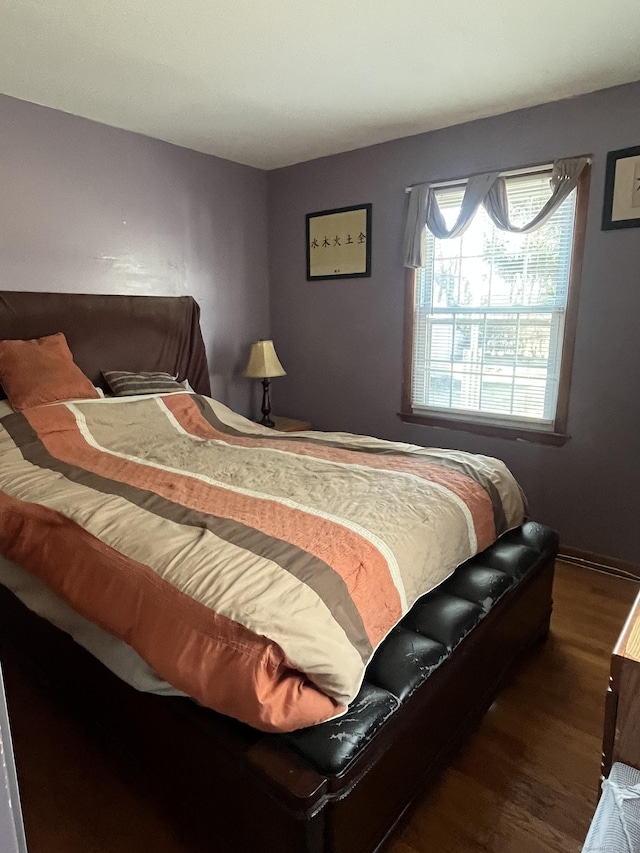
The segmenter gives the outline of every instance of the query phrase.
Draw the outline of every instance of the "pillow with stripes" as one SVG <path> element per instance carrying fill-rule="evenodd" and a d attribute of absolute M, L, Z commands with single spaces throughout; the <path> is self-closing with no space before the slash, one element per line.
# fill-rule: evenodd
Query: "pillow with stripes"
<path fill-rule="evenodd" d="M 113 370 L 101 372 L 107 384 L 115 396 L 125 396 L 145 394 L 166 393 L 184 390 L 184 386 L 177 382 L 175 378 L 166 372 L 133 372 Z"/>

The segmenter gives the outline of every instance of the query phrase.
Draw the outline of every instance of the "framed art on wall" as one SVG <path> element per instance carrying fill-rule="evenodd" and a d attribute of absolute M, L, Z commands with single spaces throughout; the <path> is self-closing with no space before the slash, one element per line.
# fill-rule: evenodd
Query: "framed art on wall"
<path fill-rule="evenodd" d="M 372 204 L 365 204 L 306 214 L 306 238 L 307 280 L 371 277 L 371 220 Z"/>
<path fill-rule="evenodd" d="M 602 229 L 607 230 L 632 227 L 640 227 L 640 146 L 627 148 L 609 152 L 607 158 Z"/>

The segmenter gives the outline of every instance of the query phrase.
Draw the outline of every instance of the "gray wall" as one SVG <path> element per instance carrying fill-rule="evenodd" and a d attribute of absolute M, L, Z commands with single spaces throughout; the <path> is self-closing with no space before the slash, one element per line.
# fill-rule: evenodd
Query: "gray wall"
<path fill-rule="evenodd" d="M 248 411 L 250 384 L 240 374 L 246 361 L 250 342 L 268 334 L 268 296 L 266 214 L 267 173 L 0 95 L 0 289 L 47 291 L 175 295 L 192 294 L 201 305 L 203 330 L 208 352 L 214 396 L 241 411 Z"/>
<path fill-rule="evenodd" d="M 640 542 L 636 532 L 640 475 L 640 228 L 605 232 L 600 231 L 606 151 L 640 144 L 640 83 L 412 137 L 282 169 L 269 174 L 269 229 L 272 336 L 288 376 L 273 382 L 273 411 L 310 420 L 320 429 L 355 431 L 425 445 L 453 447 L 502 457 L 512 469 L 529 496 L 532 516 L 559 529 L 565 545 L 640 564 Z M 403 303 L 402 236 L 407 198 L 403 189 L 411 183 L 533 163 L 590 152 L 594 159 L 569 417 L 570 442 L 560 448 L 400 423 L 396 415 L 400 403 Z M 367 202 L 373 203 L 372 278 L 307 283 L 305 279 L 305 213 Z"/>

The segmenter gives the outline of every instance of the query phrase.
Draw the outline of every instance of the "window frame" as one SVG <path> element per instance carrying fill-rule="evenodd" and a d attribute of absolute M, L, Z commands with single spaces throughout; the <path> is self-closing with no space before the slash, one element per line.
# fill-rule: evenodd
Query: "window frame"
<path fill-rule="evenodd" d="M 589 163 L 580 176 L 576 190 L 576 204 L 567 300 L 556 413 L 552 430 L 534 426 L 530 428 L 519 425 L 504 425 L 474 418 L 474 413 L 461 417 L 446 413 L 415 411 L 412 407 L 414 332 L 417 280 L 417 270 L 408 268 L 405 272 L 404 324 L 403 339 L 403 367 L 401 405 L 398 415 L 403 422 L 463 431 L 488 436 L 525 440 L 544 444 L 563 445 L 569 438 L 567 431 L 569 398 L 577 323 L 579 290 L 584 252 L 591 168 Z M 522 170 L 509 170 L 510 174 L 525 174 L 530 167 L 523 167 Z"/>

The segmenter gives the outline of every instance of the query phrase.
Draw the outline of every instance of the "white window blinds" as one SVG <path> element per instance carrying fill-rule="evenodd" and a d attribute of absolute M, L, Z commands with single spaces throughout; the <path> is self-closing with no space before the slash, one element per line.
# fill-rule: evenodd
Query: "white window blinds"
<path fill-rule="evenodd" d="M 412 387 L 414 411 L 494 422 L 518 423 L 552 428 L 556 409 L 574 227 L 575 189 L 543 226 L 525 235 L 498 230 L 482 207 L 462 236 L 444 240 L 427 233 L 426 265 L 416 271 L 417 280 Z M 528 222 L 550 197 L 549 171 L 506 178 L 511 220 L 515 226 Z M 437 189 L 437 202 L 449 228 L 457 218 L 464 191 L 464 186 Z"/>

